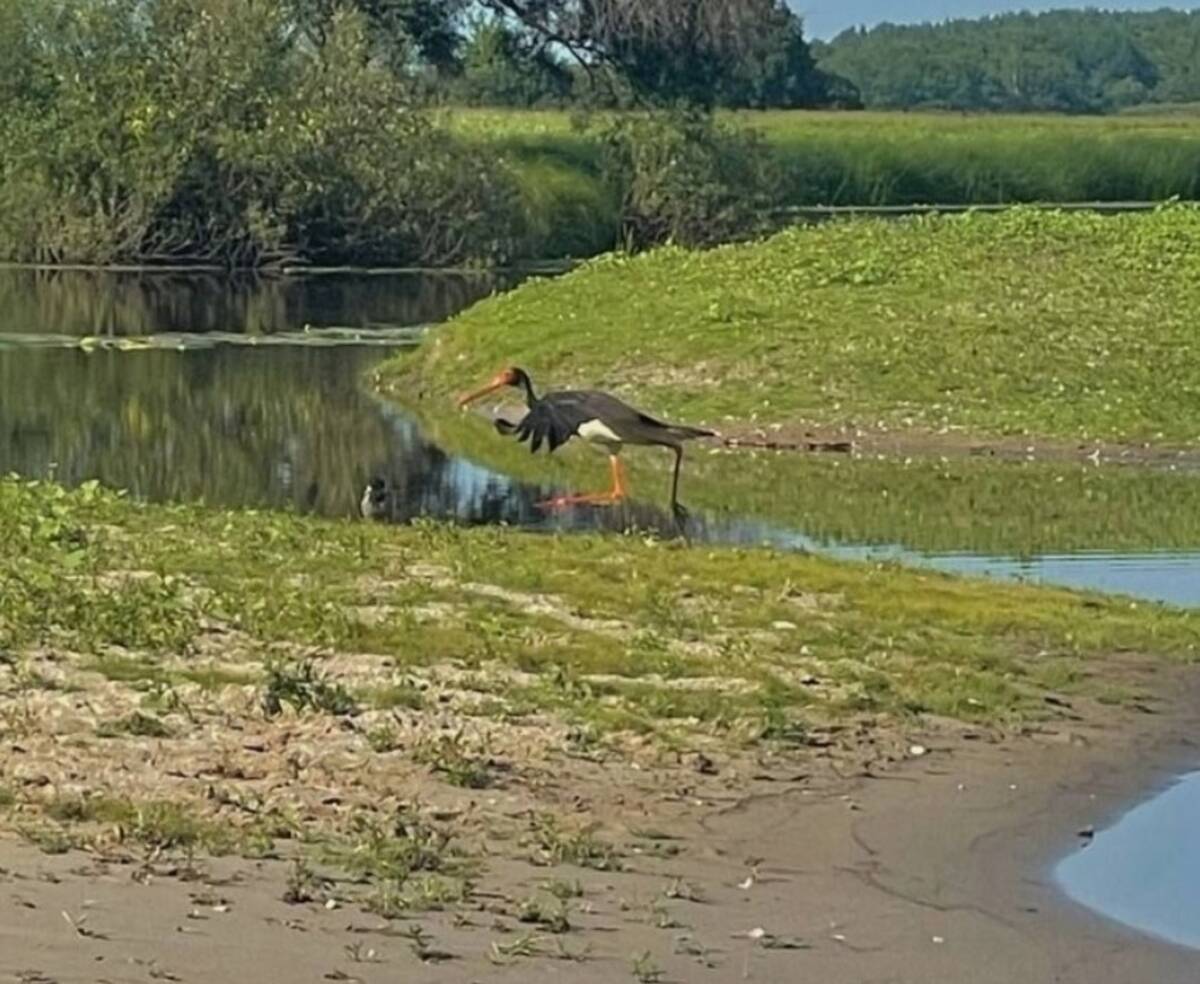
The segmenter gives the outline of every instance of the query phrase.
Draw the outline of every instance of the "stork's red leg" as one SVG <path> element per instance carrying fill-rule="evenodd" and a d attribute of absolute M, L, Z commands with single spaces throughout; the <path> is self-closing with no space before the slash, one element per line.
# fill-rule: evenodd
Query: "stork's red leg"
<path fill-rule="evenodd" d="M 560 496 L 554 499 L 538 503 L 539 507 L 552 508 L 559 508 L 575 504 L 609 505 L 627 498 L 628 490 L 622 462 L 616 454 L 611 454 L 610 458 L 613 486 L 608 492 L 588 494 Z"/>

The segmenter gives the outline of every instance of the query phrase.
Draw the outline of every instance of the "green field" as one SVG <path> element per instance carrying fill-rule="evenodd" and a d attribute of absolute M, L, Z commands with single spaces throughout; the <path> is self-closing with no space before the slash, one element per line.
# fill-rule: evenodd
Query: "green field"
<path fill-rule="evenodd" d="M 543 387 L 592 386 L 613 389 L 652 412 L 720 428 L 796 423 L 888 430 L 1031 436 L 1068 441 L 1200 442 L 1200 363 L 1193 357 L 1200 293 L 1200 208 L 1176 206 L 1145 215 L 1060 214 L 1018 209 L 1006 213 L 894 221 L 858 220 L 791 229 L 765 241 L 696 253 L 671 247 L 637 257 L 603 257 L 557 280 L 539 280 L 477 305 L 430 336 L 427 344 L 386 364 L 378 384 L 386 391 L 421 395 L 443 407 L 454 392 L 482 381 L 504 364 L 521 363 Z"/>
<path fill-rule="evenodd" d="M 1200 197 L 1200 128 L 1195 115 L 1187 112 L 1102 117 L 772 111 L 760 113 L 723 114 L 723 118 L 762 132 L 782 171 L 776 203 L 779 207 L 814 205 L 879 205 L 1102 201 L 1158 201 L 1173 197 L 1190 200 Z M 617 227 L 616 203 L 600 178 L 600 154 L 594 131 L 582 129 L 567 112 L 446 110 L 443 119 L 455 132 L 498 152 L 513 166 L 523 190 L 532 233 L 527 249 L 539 256 L 590 255 L 612 245 Z"/>

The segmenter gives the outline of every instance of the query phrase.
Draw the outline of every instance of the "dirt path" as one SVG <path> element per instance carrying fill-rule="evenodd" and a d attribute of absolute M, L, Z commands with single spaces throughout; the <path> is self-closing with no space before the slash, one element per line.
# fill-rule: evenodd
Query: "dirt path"
<path fill-rule="evenodd" d="M 387 920 L 345 902 L 354 886 L 330 881 L 312 902 L 285 902 L 295 871 L 283 861 L 169 859 L 154 854 L 118 862 L 78 851 L 50 856 L 17 839 L 0 840 L 0 982 L 299 981 L 528 981 L 535 972 L 571 982 L 678 981 L 967 982 L 1194 983 L 1197 955 L 1124 931 L 1066 902 L 1050 883 L 1047 865 L 1074 847 L 1080 827 L 1103 822 L 1173 772 L 1193 764 L 1200 679 L 1193 672 L 1144 670 L 1147 687 L 1174 697 L 1151 714 L 1081 705 L 1053 727 L 1011 738 L 951 725 L 887 739 L 863 736 L 853 753 L 812 752 L 804 768 L 704 760 L 660 767 L 613 763 L 580 786 L 581 811 L 621 822 L 627 834 L 618 870 L 530 863 L 533 854 L 501 827 L 485 842 L 488 853 L 468 900 Z M 889 765 L 899 740 L 922 743 L 928 752 Z"/>

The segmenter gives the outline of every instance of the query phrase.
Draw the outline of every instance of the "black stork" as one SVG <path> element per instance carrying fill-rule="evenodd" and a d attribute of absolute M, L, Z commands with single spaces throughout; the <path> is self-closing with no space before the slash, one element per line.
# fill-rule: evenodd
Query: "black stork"
<path fill-rule="evenodd" d="M 531 452 L 536 453 L 545 442 L 550 453 L 574 437 L 605 448 L 609 454 L 612 471 L 612 488 L 606 493 L 562 497 L 551 502 L 556 506 L 576 502 L 602 504 L 615 503 L 627 497 L 628 487 L 619 455 L 623 445 L 659 446 L 671 449 L 675 455 L 670 504 L 677 519 L 685 512 L 678 502 L 678 485 L 684 442 L 692 439 L 718 436 L 715 432 L 697 427 L 665 423 L 634 408 L 608 393 L 592 390 L 568 390 L 549 392 L 539 398 L 527 372 L 517 366 L 501 370 L 485 387 L 458 399 L 460 408 L 498 389 L 512 387 L 522 390 L 529 411 L 517 424 L 497 419 L 495 426 L 500 433 L 515 436 L 519 442 L 529 441 Z"/>

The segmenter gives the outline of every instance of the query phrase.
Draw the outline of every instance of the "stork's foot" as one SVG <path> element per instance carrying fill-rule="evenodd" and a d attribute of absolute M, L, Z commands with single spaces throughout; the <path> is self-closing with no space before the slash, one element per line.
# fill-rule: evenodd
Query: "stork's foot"
<path fill-rule="evenodd" d="M 676 534 L 686 542 L 688 539 L 686 529 L 687 522 L 690 517 L 690 512 L 681 504 L 677 502 L 672 504 L 672 512 L 675 526 Z"/>
<path fill-rule="evenodd" d="M 580 504 L 593 505 L 613 505 L 624 500 L 626 496 L 624 492 L 607 492 L 603 493 L 562 496 L 548 500 L 541 501 L 535 504 L 540 508 L 549 509 L 558 509 Z"/>

